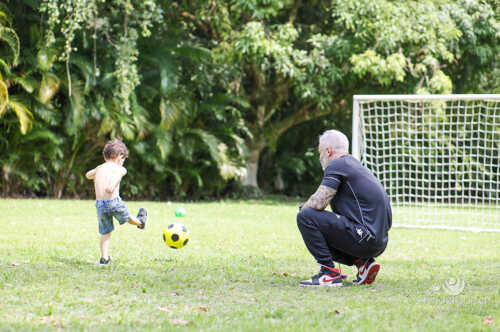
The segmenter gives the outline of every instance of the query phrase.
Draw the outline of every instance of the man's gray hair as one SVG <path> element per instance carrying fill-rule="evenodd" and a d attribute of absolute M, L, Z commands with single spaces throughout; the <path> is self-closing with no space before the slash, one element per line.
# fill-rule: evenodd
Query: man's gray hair
<path fill-rule="evenodd" d="M 335 154 L 344 153 L 349 153 L 349 142 L 347 137 L 341 132 L 337 130 L 326 130 L 319 138 L 319 145 L 322 150 L 329 147 L 334 150 Z"/>

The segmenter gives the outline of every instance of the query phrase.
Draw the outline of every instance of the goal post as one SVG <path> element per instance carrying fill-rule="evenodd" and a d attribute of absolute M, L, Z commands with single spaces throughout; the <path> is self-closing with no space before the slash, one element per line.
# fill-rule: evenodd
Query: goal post
<path fill-rule="evenodd" d="M 354 95 L 353 103 L 352 155 L 373 172 L 381 182 L 389 195 L 393 208 L 394 225 L 423 228 L 443 228 L 478 231 L 500 231 L 500 95 L 490 94 L 470 95 Z"/>

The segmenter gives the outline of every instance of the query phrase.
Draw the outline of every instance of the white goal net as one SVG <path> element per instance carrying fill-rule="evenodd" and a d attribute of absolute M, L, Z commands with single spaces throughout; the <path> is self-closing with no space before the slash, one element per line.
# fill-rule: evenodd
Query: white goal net
<path fill-rule="evenodd" d="M 393 220 L 395 225 L 411 227 L 461 229 L 476 231 L 500 231 L 500 95 L 354 95 L 352 153 L 378 177 L 390 197 L 393 207 Z"/>

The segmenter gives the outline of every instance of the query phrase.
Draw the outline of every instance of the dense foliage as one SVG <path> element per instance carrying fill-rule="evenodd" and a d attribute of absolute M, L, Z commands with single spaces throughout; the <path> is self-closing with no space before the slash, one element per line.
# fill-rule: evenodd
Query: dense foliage
<path fill-rule="evenodd" d="M 312 1 L 288 0 L 178 1 L 156 0 L 135 1 L 127 0 L 8 0 L 0 5 L 0 191 L 5 196 L 25 195 L 91 197 L 92 186 L 83 177 L 84 172 L 102 161 L 101 150 L 106 141 L 113 137 L 122 137 L 130 149 L 129 174 L 122 191 L 125 196 L 155 199 L 191 199 L 212 198 L 249 192 L 241 185 L 250 185 L 258 193 L 257 182 L 264 191 L 278 191 L 292 195 L 306 195 L 312 190 L 321 173 L 316 154 L 317 136 L 325 129 L 334 127 L 350 134 L 352 94 L 364 93 L 500 93 L 500 10 L 496 0 L 389 1 L 351 0 Z"/>

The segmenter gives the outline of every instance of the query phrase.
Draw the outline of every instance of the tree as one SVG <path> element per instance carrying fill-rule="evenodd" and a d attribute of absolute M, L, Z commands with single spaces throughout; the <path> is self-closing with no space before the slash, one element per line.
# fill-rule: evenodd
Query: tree
<path fill-rule="evenodd" d="M 242 148 L 236 130 L 245 130 L 240 119 L 239 111 L 231 104 L 238 101 L 226 92 L 218 83 L 220 76 L 211 58 L 211 53 L 204 41 L 192 35 L 179 24 L 176 12 L 165 9 L 163 25 L 159 25 L 152 32 L 151 40 L 146 40 L 140 44 L 141 52 L 138 61 L 142 79 L 140 87 L 137 91 L 138 100 L 143 108 L 149 110 L 149 130 L 140 142 L 133 142 L 134 147 L 144 158 L 145 164 L 157 172 L 153 182 L 149 176 L 145 181 L 155 184 L 147 191 L 157 193 L 162 197 L 192 198 L 217 197 L 224 191 L 231 179 L 238 175 Z"/>
<path fill-rule="evenodd" d="M 179 16 L 184 18 L 187 26 L 201 38 L 210 39 L 214 46 L 212 52 L 215 61 L 220 67 L 220 71 L 225 73 L 224 87 L 242 100 L 237 106 L 242 113 L 248 132 L 244 133 L 248 150 L 246 161 L 246 174 L 242 179 L 243 184 L 257 188 L 257 177 L 259 157 L 264 148 L 274 148 L 280 136 L 288 129 L 302 122 L 330 113 L 336 104 L 331 94 L 324 93 L 330 83 L 338 78 L 336 67 L 326 66 L 327 62 L 315 60 L 320 56 L 311 41 L 306 40 L 310 35 L 310 26 L 314 19 L 309 22 L 296 22 L 299 8 L 304 8 L 312 13 L 320 5 L 302 5 L 300 1 L 267 1 L 231 1 L 229 2 L 210 2 L 182 3 L 178 10 Z M 325 15 L 324 10 L 320 10 L 319 15 Z M 342 104 L 342 100 L 337 100 L 337 104 Z"/>
<path fill-rule="evenodd" d="M 162 5 L 168 10 L 168 2 L 147 1 L 136 4 L 126 0 L 105 3 L 93 2 L 87 7 L 83 1 L 27 1 L 12 6 L 12 16 L 24 24 L 17 26 L 23 51 L 15 76 L 21 83 L 13 91 L 17 93 L 20 88 L 30 88 L 24 96 L 33 112 L 33 134 L 24 139 L 11 131 L 11 116 L 1 123 L 0 141 L 5 147 L 5 158 L 1 162 L 4 194 L 22 192 L 23 183 L 35 172 L 28 167 L 34 162 L 42 162 L 44 167 L 38 169 L 34 179 L 40 179 L 35 191 L 59 197 L 63 195 L 87 195 L 82 189 L 84 169 L 101 161 L 100 151 L 109 137 L 122 137 L 135 153 L 128 166 L 141 171 L 137 176 L 143 182 L 123 187 L 123 193 L 138 194 L 148 197 L 187 196 L 200 197 L 201 193 L 220 192 L 227 181 L 237 173 L 238 148 L 233 143 L 240 139 L 232 130 L 239 117 L 230 104 L 231 97 L 210 80 L 212 71 L 209 50 L 190 42 L 186 32 L 178 27 L 177 18 L 162 16 L 166 23 L 159 24 Z M 46 144 L 55 149 L 45 154 L 38 151 Z M 23 147 L 26 153 L 14 149 Z"/>
<path fill-rule="evenodd" d="M 457 18 L 476 22 L 478 11 L 494 22 L 488 24 L 495 27 L 491 6 L 483 3 L 471 6 L 468 1 L 406 1 L 402 2 L 358 0 L 340 1 L 276 1 L 243 0 L 220 2 L 180 2 L 176 10 L 193 34 L 212 42 L 214 59 L 227 74 L 224 83 L 228 90 L 247 101 L 247 107 L 239 106 L 250 132 L 246 137 L 249 153 L 247 157 L 247 175 L 242 180 L 244 184 L 257 188 L 258 160 L 264 148 L 274 149 L 279 138 L 287 129 L 306 121 L 337 112 L 350 112 L 348 101 L 354 93 L 365 92 L 378 93 L 450 93 L 453 88 L 449 67 L 458 61 L 462 51 L 460 41 L 464 33 L 457 22 Z M 498 40 L 492 28 L 480 30 L 483 35 Z"/>
<path fill-rule="evenodd" d="M 133 92 L 136 72 L 134 53 L 135 43 L 143 36 L 147 36 L 149 28 L 158 13 L 152 1 L 145 1 L 135 7 L 127 1 L 115 1 L 111 4 L 79 1 L 41 1 L 25 0 L 7 5 L 12 18 L 13 28 L 19 37 L 18 42 L 22 51 L 19 62 L 9 76 L 13 93 L 20 96 L 15 110 L 18 116 L 23 109 L 31 118 L 26 123 L 33 126 L 33 132 L 23 139 L 11 131 L 9 121 L 2 122 L 2 140 L 7 146 L 7 158 L 1 158 L 3 178 L 10 178 L 10 183 L 24 183 L 14 179 L 38 179 L 42 191 L 60 198 L 66 189 L 77 195 L 76 187 L 83 181 L 82 173 L 91 156 L 104 144 L 111 131 L 113 135 L 131 139 L 144 128 L 144 114 L 139 107 L 132 109 L 130 102 L 134 100 Z M 119 125 L 108 130 L 112 120 L 118 120 Z M 34 162 L 42 164 L 40 168 L 34 170 L 32 166 Z M 96 39 L 101 37 L 108 42 L 97 43 Z M 110 53 L 109 48 L 114 48 L 117 52 Z M 33 185 L 25 184 L 29 191 Z M 23 133 L 28 132 L 21 126 Z M 44 148 L 48 142 L 48 151 Z"/>
<path fill-rule="evenodd" d="M 124 184 L 123 193 L 151 198 L 184 197 L 202 198 L 224 195 L 243 166 L 246 170 L 242 182 L 258 193 L 258 166 L 264 154 L 266 169 L 259 179 L 283 175 L 285 185 L 299 178 L 309 182 L 319 170 L 307 171 L 314 162 L 314 143 L 321 130 L 332 125 L 346 132 L 350 131 L 351 98 L 355 93 L 498 92 L 499 34 L 498 7 L 495 0 L 388 1 L 346 0 L 321 1 L 278 0 L 180 1 L 149 0 L 139 2 L 120 0 L 86 2 L 78 0 L 9 0 L 0 9 L 0 60 L 0 114 L 0 168 L 3 192 L 48 195 L 89 195 L 91 187 L 84 185 L 83 171 L 101 160 L 100 151 L 108 138 L 122 137 L 134 154 L 126 166 L 140 178 L 134 185 Z M 30 168 L 34 161 L 44 165 L 39 170 Z M 294 186 L 294 193 L 305 192 L 299 185 Z M 307 157 L 301 158 L 302 151 L 307 151 Z"/>

